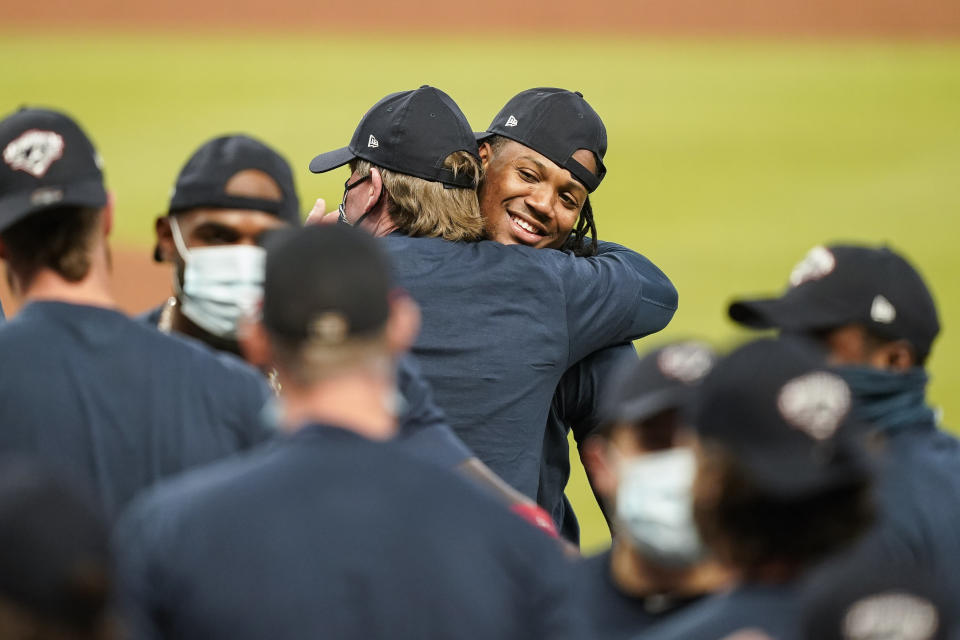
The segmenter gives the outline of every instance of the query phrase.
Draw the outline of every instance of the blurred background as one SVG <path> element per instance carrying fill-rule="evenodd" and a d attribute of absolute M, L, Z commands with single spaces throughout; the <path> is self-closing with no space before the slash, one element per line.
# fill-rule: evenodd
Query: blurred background
<path fill-rule="evenodd" d="M 890 244 L 910 256 L 934 288 L 944 329 L 931 360 L 931 395 L 949 427 L 960 428 L 960 251 L 960 1 L 951 0 L 691 0 L 514 2 L 490 0 L 484 3 L 274 0 L 270 2 L 174 0 L 158 3 L 111 0 L 57 0 L 40 3 L 0 0 L 0 113 L 28 104 L 58 107 L 76 116 L 98 145 L 117 207 L 114 241 L 115 276 L 124 308 L 138 312 L 161 302 L 169 292 L 169 273 L 150 262 L 154 218 L 164 210 L 176 173 L 195 148 L 214 135 L 245 131 L 284 152 L 294 167 L 304 212 L 321 196 L 332 206 L 339 202 L 346 170 L 316 177 L 306 169 L 313 154 L 346 144 L 364 110 L 387 93 L 430 83 L 449 92 L 480 131 L 510 96 L 528 87 L 555 86 L 581 91 L 605 120 L 609 136 L 608 178 L 593 198 L 600 236 L 639 249 L 663 268 L 680 290 L 680 310 L 665 332 L 637 344 L 641 352 L 665 339 L 701 335 L 723 346 L 741 337 L 724 314 L 733 295 L 780 292 L 791 268 L 814 244 L 840 240 Z M 569 493 L 580 516 L 585 550 L 599 549 L 609 538 L 577 461 Z M 16 308 L 4 289 L 4 309 Z"/>

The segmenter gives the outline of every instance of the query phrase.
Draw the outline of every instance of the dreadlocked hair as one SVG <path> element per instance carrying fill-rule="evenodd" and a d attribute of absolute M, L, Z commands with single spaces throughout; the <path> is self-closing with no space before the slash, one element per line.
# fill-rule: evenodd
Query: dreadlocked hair
<path fill-rule="evenodd" d="M 570 251 L 579 257 L 587 257 L 596 255 L 597 251 L 596 243 L 597 231 L 589 195 L 585 201 L 574 228 L 562 246 L 563 250 Z"/>

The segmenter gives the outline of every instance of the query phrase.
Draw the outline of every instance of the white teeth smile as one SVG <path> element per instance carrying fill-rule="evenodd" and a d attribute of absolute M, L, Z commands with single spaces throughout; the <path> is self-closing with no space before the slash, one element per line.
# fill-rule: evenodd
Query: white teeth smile
<path fill-rule="evenodd" d="M 513 222 L 522 229 L 530 233 L 538 235 L 543 235 L 542 232 L 524 220 L 516 216 L 511 215 L 510 217 Z"/>

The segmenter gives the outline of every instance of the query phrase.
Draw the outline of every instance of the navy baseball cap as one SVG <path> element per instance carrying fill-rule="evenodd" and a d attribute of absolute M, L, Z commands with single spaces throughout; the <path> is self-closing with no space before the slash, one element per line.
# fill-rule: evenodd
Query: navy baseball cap
<path fill-rule="evenodd" d="M 290 166 L 280 154 L 259 140 L 246 135 L 228 135 L 215 138 L 203 144 L 189 159 L 178 175 L 167 211 L 172 214 L 200 207 L 223 208 L 261 211 L 272 214 L 294 226 L 301 225 L 300 206 Z M 275 181 L 283 196 L 278 200 L 236 196 L 226 194 L 226 184 L 238 173 L 250 169 L 262 171 Z"/>
<path fill-rule="evenodd" d="M 104 184 L 101 159 L 91 141 L 75 121 L 65 114 L 47 109 L 23 108 L 0 121 L 0 217 L 0 232 L 28 216 L 51 207 L 72 206 L 99 208 L 105 206 L 108 200 Z"/>
<path fill-rule="evenodd" d="M 605 391 L 601 396 L 600 417 L 605 422 L 633 422 L 645 420 L 663 411 L 684 408 L 692 398 L 697 385 L 712 367 L 716 359 L 715 353 L 707 344 L 691 341 L 670 344 L 659 348 L 638 359 L 632 357 L 621 365 L 612 376 Z"/>
<path fill-rule="evenodd" d="M 840 376 L 828 370 L 819 354 L 802 341 L 781 338 L 757 340 L 742 346 L 719 360 L 701 384 L 692 407 L 691 423 L 702 441 L 717 443 L 729 452 L 755 482 L 770 494 L 788 498 L 802 497 L 868 479 L 872 468 L 860 443 L 862 430 L 851 418 L 852 396 L 850 389 Z"/>
<path fill-rule="evenodd" d="M 940 328 L 936 307 L 932 294 L 916 269 L 903 257 L 889 248 L 838 244 L 814 247 L 792 271 L 787 290 L 778 298 L 745 299 L 733 302 L 728 309 L 729 316 L 736 322 L 754 328 L 775 328 L 792 332 L 832 329 L 855 323 L 862 324 L 878 335 L 894 339 L 903 339 L 912 344 L 921 358 L 928 355 Z"/>
<path fill-rule="evenodd" d="M 497 135 L 511 139 L 538 152 L 569 172 L 592 193 L 598 186 L 607 172 L 603 160 L 607 147 L 606 129 L 601 119 L 580 93 L 557 88 L 534 88 L 522 92 L 511 98 L 495 117 L 486 131 L 476 134 L 478 141 Z M 596 175 L 574 159 L 572 154 L 579 149 L 586 149 L 594 154 L 597 165 Z"/>
<path fill-rule="evenodd" d="M 344 165 L 357 158 L 365 160 L 376 166 L 400 173 L 443 184 L 450 187 L 473 189 L 477 186 L 469 175 L 456 175 L 444 166 L 445 159 L 454 152 L 464 151 L 478 158 L 478 146 L 468 121 L 456 103 L 446 93 L 424 84 L 418 89 L 390 94 L 375 104 L 362 118 L 348 146 L 318 155 L 308 165 L 313 173 L 322 173 Z"/>
<path fill-rule="evenodd" d="M 278 230 L 269 235 L 265 243 L 267 251 L 262 312 L 263 324 L 271 333 L 298 342 L 308 339 L 325 346 L 336 346 L 350 338 L 372 336 L 384 328 L 389 314 L 389 302 L 392 288 L 389 261 L 376 239 L 364 232 L 345 225 L 315 225 L 302 228 Z"/>

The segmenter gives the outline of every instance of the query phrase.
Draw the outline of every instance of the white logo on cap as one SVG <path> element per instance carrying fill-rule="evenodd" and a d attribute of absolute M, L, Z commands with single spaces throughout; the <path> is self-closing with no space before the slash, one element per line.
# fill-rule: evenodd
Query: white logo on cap
<path fill-rule="evenodd" d="M 518 125 L 518 120 L 512 115 L 510 115 L 507 120 L 505 124 L 506 127 L 514 127 Z"/>
<path fill-rule="evenodd" d="M 658 368 L 664 376 L 689 384 L 693 383 L 701 379 L 712 367 L 714 363 L 714 357 L 709 349 L 699 343 L 685 343 L 665 347 L 658 356 L 657 361 Z"/>
<path fill-rule="evenodd" d="M 790 380 L 781 388 L 777 402 L 778 409 L 785 420 L 816 440 L 823 440 L 833 435 L 851 407 L 851 396 L 849 388 L 843 380 L 834 374 L 823 372 L 813 372 Z"/>
<path fill-rule="evenodd" d="M 792 270 L 788 281 L 793 288 L 809 281 L 820 279 L 833 271 L 836 265 L 836 259 L 830 250 L 822 246 L 815 246 L 807 254 Z"/>
<path fill-rule="evenodd" d="M 935 607 L 928 600 L 900 592 L 888 592 L 859 600 L 848 609 L 843 621 L 844 638 L 851 640 L 928 640 L 933 637 L 939 626 L 939 617 Z"/>
<path fill-rule="evenodd" d="M 379 147 L 379 143 L 375 136 L 371 135 L 370 134 L 368 141 L 368 147 L 371 148 L 377 148 Z"/>
<path fill-rule="evenodd" d="M 883 324 L 890 324 L 896 319 L 896 310 L 892 304 L 882 295 L 877 295 L 873 300 L 870 311 L 870 316 L 873 321 Z"/>
<path fill-rule="evenodd" d="M 60 134 L 50 131 L 32 129 L 25 132 L 8 144 L 3 152 L 3 159 L 12 169 L 26 172 L 37 178 L 43 177 L 53 163 L 63 156 L 64 140 Z"/>

